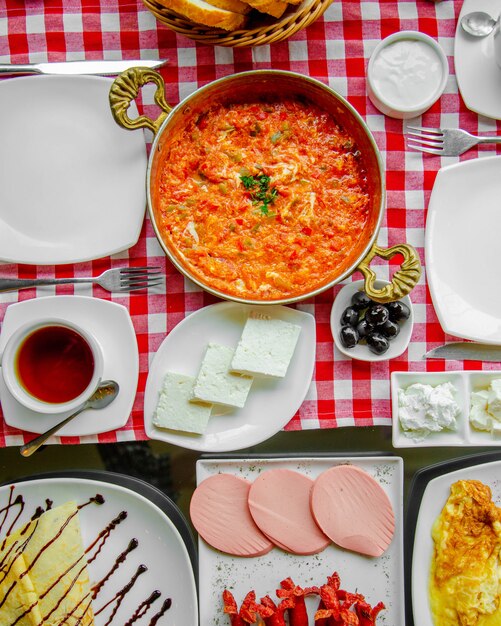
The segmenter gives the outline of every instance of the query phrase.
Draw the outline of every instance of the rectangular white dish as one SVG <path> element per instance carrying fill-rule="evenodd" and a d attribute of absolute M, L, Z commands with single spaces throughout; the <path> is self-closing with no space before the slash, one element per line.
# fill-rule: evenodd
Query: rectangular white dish
<path fill-rule="evenodd" d="M 314 479 L 325 470 L 335 465 L 350 463 L 361 468 L 379 482 L 391 501 L 395 515 L 395 533 L 391 544 L 386 552 L 379 558 L 372 558 L 353 553 L 330 544 L 323 552 L 309 556 L 300 556 L 287 553 L 277 548 L 263 556 L 252 558 L 238 558 L 220 552 L 212 548 L 199 537 L 199 578 L 200 624 L 226 624 L 223 612 L 222 593 L 224 589 L 230 589 L 239 605 L 248 591 L 255 590 L 257 598 L 268 594 L 276 600 L 275 592 L 284 578 L 291 577 L 296 584 L 304 587 L 323 584 L 336 571 L 340 574 L 342 588 L 364 594 L 368 602 L 373 605 L 382 600 L 387 608 L 378 615 L 378 626 L 391 626 L 404 623 L 403 524 L 403 460 L 399 457 L 318 457 L 314 458 L 299 457 L 256 459 L 200 459 L 196 464 L 197 484 L 214 474 L 229 473 L 253 481 L 264 469 L 285 468 L 300 472 Z M 318 604 L 318 597 L 308 597 L 306 601 L 311 623 Z"/>
<path fill-rule="evenodd" d="M 501 446 L 501 437 L 493 435 L 489 432 L 475 430 L 469 423 L 470 401 L 471 392 L 487 388 L 493 379 L 501 379 L 501 371 L 464 370 L 464 371 L 430 372 L 392 372 L 391 377 L 392 441 L 394 448 L 450 446 Z M 423 441 L 418 441 L 406 435 L 401 427 L 398 415 L 398 388 L 406 389 L 410 384 L 419 383 L 435 386 L 450 381 L 457 389 L 456 398 L 461 410 L 460 414 L 457 420 L 457 431 L 444 431 L 429 434 Z"/>

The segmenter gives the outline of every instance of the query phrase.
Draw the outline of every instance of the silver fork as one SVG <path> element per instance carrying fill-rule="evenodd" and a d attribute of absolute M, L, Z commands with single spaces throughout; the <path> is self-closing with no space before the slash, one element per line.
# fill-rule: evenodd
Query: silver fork
<path fill-rule="evenodd" d="M 501 136 L 476 136 L 460 129 L 448 129 L 417 127 L 407 126 L 407 146 L 412 149 L 426 153 L 443 156 L 458 156 L 480 143 L 490 143 L 492 144 L 501 143 Z"/>
<path fill-rule="evenodd" d="M 160 267 L 150 266 L 152 267 L 130 267 L 110 269 L 95 277 L 50 278 L 34 279 L 24 279 L 0 278 L 0 292 L 12 291 L 36 286 L 81 283 L 94 283 L 111 292 L 129 292 L 160 285 L 164 277 L 160 272 Z"/>

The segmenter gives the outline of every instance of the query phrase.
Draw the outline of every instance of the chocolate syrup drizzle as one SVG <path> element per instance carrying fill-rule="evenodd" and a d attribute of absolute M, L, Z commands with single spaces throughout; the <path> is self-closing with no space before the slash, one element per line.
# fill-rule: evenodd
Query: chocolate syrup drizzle
<path fill-rule="evenodd" d="M 28 528 L 32 528 L 31 534 L 22 543 L 18 540 L 13 542 L 9 549 L 6 553 L 4 557 L 0 562 L 0 574 L 1 572 L 0 582 L 2 582 L 9 574 L 14 563 L 21 553 L 25 550 L 31 539 L 38 525 L 38 520 L 33 524 L 28 524 L 20 534 L 21 538 L 28 529 Z M 0 607 L 3 605 L 9 593 L 13 587 L 13 585 L 4 597 L 0 602 Z M 15 553 L 7 568 L 6 567 L 6 561 L 11 555 L 11 553 Z M 5 546 L 5 540 L 3 546 Z"/>
<path fill-rule="evenodd" d="M 116 593 L 114 597 L 105 604 L 99 609 L 93 612 L 95 616 L 99 615 L 103 610 L 116 601 L 115 607 L 114 607 L 109 619 L 104 626 L 108 626 L 113 620 L 123 600 L 127 594 L 133 587 L 140 575 L 144 574 L 147 570 L 147 567 L 144 565 L 139 565 L 135 573 L 127 584 L 120 590 Z"/>
<path fill-rule="evenodd" d="M 85 557 L 81 556 L 73 563 L 38 598 L 45 598 L 57 584 L 74 569 L 78 568 L 65 592 L 58 600 L 55 606 L 45 615 L 37 626 L 43 626 L 51 616 L 60 606 L 80 577 L 86 566 L 97 558 L 114 529 L 127 518 L 127 511 L 122 511 L 100 532 L 96 538 L 86 549 L 83 554 L 87 555 L 97 547 L 92 557 L 87 556 L 87 563 L 81 563 Z M 91 605 L 107 582 L 126 560 L 129 553 L 136 549 L 140 543 L 133 537 L 125 550 L 119 554 L 109 572 L 91 588 L 91 592 L 85 595 L 67 614 L 60 626 L 68 625 L 70 618 L 75 626 L 80 626 Z M 53 501 L 46 499 L 46 508 L 38 506 L 29 523 L 24 526 L 19 534 L 19 538 L 14 541 L 7 552 L 0 561 L 0 583 L 7 577 L 15 561 L 25 550 L 36 530 L 40 516 L 52 507 Z M 8 504 L 0 510 L 0 535 L 11 512 L 15 507 L 19 507 L 9 527 L 0 547 L 0 551 L 4 550 L 8 536 L 12 533 L 25 508 L 25 501 L 20 493 L 14 500 L 14 486 L 10 486 Z M 94 611 L 94 615 L 98 615 L 114 603 L 113 610 L 104 626 L 109 626 L 113 621 L 126 595 L 131 591 L 140 575 L 147 571 L 146 565 L 140 565 L 127 584 L 100 608 Z M 0 602 L 0 608 L 4 605 L 9 595 L 18 583 L 32 568 L 42 555 L 62 534 L 77 512 L 73 512 L 66 518 L 57 532 L 37 553 L 28 567 L 11 585 Z M 135 622 L 145 616 L 150 607 L 161 597 L 161 591 L 155 590 L 146 599 L 142 601 L 124 626 L 131 626 Z M 168 598 L 163 601 L 161 609 L 150 618 L 149 626 L 154 626 L 172 605 L 172 600 Z M 106 501 L 100 493 L 77 507 L 77 511 L 92 504 L 101 505 Z M 10 624 L 3 624 L 0 626 L 14 626 L 33 610 L 38 603 L 38 599 Z M 29 532 L 28 537 L 23 536 Z"/>
<path fill-rule="evenodd" d="M 159 620 L 166 612 L 171 607 L 172 603 L 172 602 L 171 598 L 166 598 L 168 599 L 165 599 L 159 612 L 154 615 L 150 621 L 150 622 L 149 626 L 155 626 Z"/>
<path fill-rule="evenodd" d="M 96 552 L 93 557 L 88 558 L 88 563 L 94 561 L 101 551 L 112 531 L 123 521 L 127 518 L 127 512 L 122 510 L 119 515 L 110 522 L 103 531 L 100 532 L 94 542 L 89 545 L 85 552 L 87 554 L 98 544 L 98 548 Z"/>
<path fill-rule="evenodd" d="M 12 507 L 19 505 L 19 510 L 17 514 L 11 524 L 2 543 L 1 549 L 3 550 L 7 536 L 12 533 L 12 531 L 23 512 L 25 505 L 24 499 L 20 493 L 13 502 L 12 497 L 13 499 L 14 486 L 10 487 L 8 503 L 4 508 L 0 509 L 0 514 L 3 513 L 3 518 L 0 524 L 0 535 L 2 532 L 4 523 L 6 522 L 7 518 Z"/>
<path fill-rule="evenodd" d="M 145 615 L 151 604 L 157 600 L 161 595 L 161 591 L 155 590 L 148 598 L 141 603 L 130 619 L 126 622 L 124 626 L 130 626 L 136 621 Z"/>
<path fill-rule="evenodd" d="M 136 549 L 139 543 L 135 538 L 130 541 L 128 546 L 117 558 L 111 569 L 106 576 L 92 587 L 93 594 L 92 596 L 94 600 L 101 589 L 108 580 L 112 575 L 125 560 L 128 554 L 135 549 Z"/>

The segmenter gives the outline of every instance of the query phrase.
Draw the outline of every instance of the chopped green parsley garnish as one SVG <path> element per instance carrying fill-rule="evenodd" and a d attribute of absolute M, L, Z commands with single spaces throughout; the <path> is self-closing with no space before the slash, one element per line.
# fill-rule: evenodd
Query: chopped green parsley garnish
<path fill-rule="evenodd" d="M 240 175 L 241 181 L 245 188 L 251 192 L 251 199 L 256 204 L 262 204 L 259 208 L 262 214 L 266 216 L 272 216 L 269 212 L 269 205 L 273 204 L 278 195 L 278 191 L 276 187 L 270 187 L 270 177 L 263 174 L 258 176 Z"/>

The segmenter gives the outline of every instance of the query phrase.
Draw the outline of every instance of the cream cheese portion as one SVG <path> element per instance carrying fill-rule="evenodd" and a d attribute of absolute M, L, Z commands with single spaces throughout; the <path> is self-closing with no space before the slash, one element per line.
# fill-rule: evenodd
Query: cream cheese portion
<path fill-rule="evenodd" d="M 476 391 L 472 391 L 470 395 L 470 409 L 469 420 L 472 427 L 477 430 L 489 432 L 493 435 L 497 436 L 501 435 L 501 379 L 493 379 L 490 383 L 488 388 Z"/>
<path fill-rule="evenodd" d="M 398 390 L 398 414 L 401 426 L 405 435 L 417 441 L 421 441 L 431 433 L 446 430 L 457 430 L 457 418 L 460 413 L 460 408 L 455 398 L 456 390 L 452 383 L 447 382 L 434 386 L 418 383 L 413 384 L 406 388 Z"/>
<path fill-rule="evenodd" d="M 488 406 L 488 410 L 489 414 L 493 416 L 496 420 L 501 421 L 501 379 L 496 379 L 491 381 L 489 389 Z"/>
<path fill-rule="evenodd" d="M 475 429 L 483 431 L 491 431 L 492 425 L 492 419 L 487 410 L 487 405 L 489 397 L 489 390 L 479 390 L 481 391 L 471 393 L 470 398 L 470 410 L 469 419 L 471 424 Z"/>

